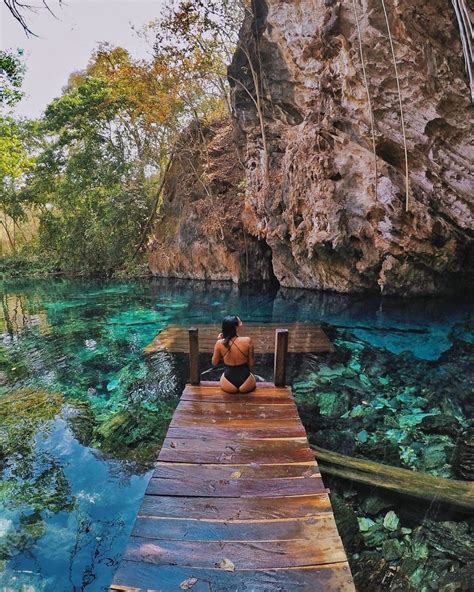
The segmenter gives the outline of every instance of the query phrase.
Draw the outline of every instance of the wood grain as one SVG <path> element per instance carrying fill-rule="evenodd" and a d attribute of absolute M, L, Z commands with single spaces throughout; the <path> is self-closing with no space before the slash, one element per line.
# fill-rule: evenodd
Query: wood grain
<path fill-rule="evenodd" d="M 179 592 L 181 584 L 192 579 L 196 581 L 191 590 L 197 592 L 254 592 L 355 592 L 347 562 L 333 563 L 328 565 L 268 570 L 250 570 L 230 572 L 219 569 L 205 569 L 193 567 L 171 566 L 159 566 L 149 563 L 138 563 L 134 561 L 122 561 L 115 575 L 113 589 L 118 592 Z"/>
<path fill-rule="evenodd" d="M 187 385 L 173 417 L 145 494 L 127 547 L 112 584 L 111 590 L 161 592 L 180 590 L 192 581 L 192 592 L 294 592 L 354 592 L 353 582 L 331 508 L 328 492 L 325 488 L 289 388 L 277 388 L 271 384 L 260 385 L 251 398 L 224 395 L 216 383 L 205 382 L 197 386 Z"/>
<path fill-rule="evenodd" d="M 313 517 L 283 521 L 253 522 L 249 521 L 237 523 L 182 519 L 173 519 L 139 516 L 132 532 L 133 536 L 157 540 L 208 541 L 270 541 L 301 540 L 305 541 L 320 537 L 337 536 L 337 529 L 333 518 L 330 512 Z"/>
<path fill-rule="evenodd" d="M 283 438 L 306 438 L 306 433 L 302 425 L 295 421 L 294 424 L 285 424 L 284 426 L 235 428 L 227 426 L 219 427 L 207 424 L 195 426 L 169 427 L 168 434 L 169 437 L 183 438 L 194 438 L 211 437 L 215 439 L 234 439 Z"/>
<path fill-rule="evenodd" d="M 293 353 L 309 352 L 320 353 L 333 351 L 332 344 L 320 326 L 312 323 L 283 323 L 279 324 L 271 323 L 261 324 L 245 323 L 240 333 L 243 336 L 250 336 L 254 343 L 254 349 L 257 354 L 274 354 L 275 333 L 276 329 L 287 329 L 289 334 L 288 352 Z M 151 353 L 165 349 L 170 352 L 181 353 L 189 353 L 189 345 L 188 328 L 184 326 L 170 325 L 158 334 L 149 345 L 145 347 L 145 353 Z M 212 353 L 217 337 L 221 330 L 220 325 L 194 325 L 199 332 L 199 344 L 200 352 L 207 353 Z"/>
<path fill-rule="evenodd" d="M 212 464 L 198 465 L 194 464 L 163 462 L 157 462 L 154 469 L 153 478 L 172 479 L 185 479 L 190 481 L 205 480 L 209 479 L 214 480 L 246 478 L 245 479 L 273 479 L 290 478 L 309 479 L 319 477 L 320 473 L 316 462 L 313 460 L 307 462 L 275 465 L 255 464 L 246 465 L 236 464 L 230 465 Z"/>
<path fill-rule="evenodd" d="M 279 498 L 257 497 L 245 499 L 244 503 L 239 498 L 209 498 L 158 496 L 145 496 L 140 509 L 140 515 L 176 518 L 186 517 L 201 520 L 209 519 L 225 521 L 268 520 L 283 520 L 308 517 L 316 515 L 322 512 L 331 512 L 329 497 L 326 493 L 316 495 L 302 496 L 290 496 Z"/>
<path fill-rule="evenodd" d="M 242 542 L 153 540 L 132 536 L 124 555 L 124 559 L 134 561 L 141 561 L 158 565 L 168 565 L 191 566 L 207 568 L 216 568 L 225 559 L 231 560 L 236 569 L 269 569 L 283 567 L 294 567 L 310 565 L 318 565 L 346 561 L 345 552 L 339 542 L 338 535 L 331 534 L 318 539 L 317 544 L 309 545 L 306 540 L 254 541 Z"/>

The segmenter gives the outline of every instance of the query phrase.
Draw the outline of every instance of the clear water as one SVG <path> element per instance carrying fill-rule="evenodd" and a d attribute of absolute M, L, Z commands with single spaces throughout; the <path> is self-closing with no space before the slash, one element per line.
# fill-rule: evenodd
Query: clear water
<path fill-rule="evenodd" d="M 187 373 L 184 361 L 164 353 L 146 357 L 142 350 L 158 332 L 170 324 L 216 323 L 230 311 L 249 321 L 318 321 L 326 323 L 338 346 L 359 354 L 363 347 L 397 360 L 401 355 L 407 368 L 439 363 L 441 368 L 454 343 L 473 344 L 472 310 L 466 299 L 405 301 L 364 296 L 352 297 L 306 291 L 238 288 L 232 285 L 160 280 L 149 281 L 105 282 L 60 279 L 3 282 L 0 287 L 3 313 L 0 348 L 0 471 L 0 589 L 66 592 L 106 590 L 126 544 L 158 450 Z M 317 356 L 302 356 L 294 365 L 293 378 L 306 425 L 311 432 L 311 413 L 329 420 L 338 414 L 313 393 L 336 366 L 358 371 L 359 389 L 374 390 L 372 378 L 364 378 L 355 358 L 329 363 Z M 356 434 L 362 446 L 378 434 L 361 427 Z M 358 403 L 350 400 L 339 415 L 351 413 Z M 270 368 L 265 366 L 258 373 L 270 379 Z M 404 393 L 407 408 L 418 406 Z M 460 422 L 469 423 L 459 406 Z M 422 420 L 406 420 L 408 428 Z"/>

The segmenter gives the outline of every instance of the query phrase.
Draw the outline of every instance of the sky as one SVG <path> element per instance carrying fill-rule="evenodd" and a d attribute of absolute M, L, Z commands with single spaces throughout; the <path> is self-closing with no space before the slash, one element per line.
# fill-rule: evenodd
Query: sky
<path fill-rule="evenodd" d="M 147 42 L 132 30 L 132 25 L 138 29 L 159 16 L 165 0 L 65 0 L 61 7 L 56 0 L 48 0 L 57 18 L 44 10 L 29 15 L 28 25 L 38 37 L 26 37 L 21 26 L 11 16 L 4 3 L 0 0 L 0 48 L 5 49 L 23 48 L 27 68 L 22 89 L 26 94 L 22 101 L 16 105 L 14 111 L 16 115 L 35 118 L 40 116 L 50 101 L 61 94 L 62 89 L 66 84 L 70 73 L 85 68 L 92 52 L 99 42 L 106 42 L 126 48 L 135 57 L 151 57 L 152 41 Z M 31 0 L 30 4 L 40 5 L 42 0 Z"/>

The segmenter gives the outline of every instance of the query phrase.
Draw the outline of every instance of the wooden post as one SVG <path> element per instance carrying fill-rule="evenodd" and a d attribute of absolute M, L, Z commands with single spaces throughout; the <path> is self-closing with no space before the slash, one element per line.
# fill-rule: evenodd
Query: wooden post
<path fill-rule="evenodd" d="M 274 372 L 274 382 L 275 386 L 285 386 L 286 380 L 286 360 L 288 349 L 288 343 L 289 333 L 287 329 L 278 329 L 277 328 L 275 338 Z"/>
<path fill-rule="evenodd" d="M 189 354 L 190 376 L 190 383 L 193 385 L 199 385 L 200 383 L 199 353 L 199 347 L 198 328 L 189 328 Z"/>

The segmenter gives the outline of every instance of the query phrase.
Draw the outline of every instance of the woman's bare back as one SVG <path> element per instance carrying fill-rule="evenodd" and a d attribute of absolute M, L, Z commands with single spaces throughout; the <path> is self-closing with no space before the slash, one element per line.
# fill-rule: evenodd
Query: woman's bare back
<path fill-rule="evenodd" d="M 247 337 L 241 337 L 237 336 L 231 340 L 228 347 L 224 344 L 223 340 L 220 341 L 219 348 L 219 352 L 220 352 L 225 364 L 235 366 L 250 362 L 252 366 L 253 350 L 251 338 Z"/>

